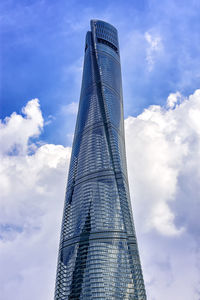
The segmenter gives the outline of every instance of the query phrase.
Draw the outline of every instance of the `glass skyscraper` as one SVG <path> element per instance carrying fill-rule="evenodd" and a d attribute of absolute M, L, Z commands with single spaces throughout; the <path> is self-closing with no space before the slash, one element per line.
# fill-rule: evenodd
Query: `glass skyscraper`
<path fill-rule="evenodd" d="M 55 295 L 55 300 L 78 299 L 125 299 L 144 300 L 146 297 L 135 232 L 131 207 L 127 174 L 124 137 L 124 128 L 121 71 L 117 30 L 111 25 L 105 22 L 97 20 L 91 20 L 91 30 L 86 35 L 84 64 L 79 108 L 73 143 L 64 210 L 62 225 L 58 262 Z"/>

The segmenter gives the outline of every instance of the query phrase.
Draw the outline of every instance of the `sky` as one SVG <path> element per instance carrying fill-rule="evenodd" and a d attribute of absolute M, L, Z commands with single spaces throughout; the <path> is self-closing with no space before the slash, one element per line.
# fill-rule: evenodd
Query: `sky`
<path fill-rule="evenodd" d="M 1 116 L 0 131 L 0 285 L 1 294 L 0 300 L 53 300 L 60 230 L 68 169 L 81 85 L 85 34 L 90 28 L 90 19 L 101 19 L 113 24 L 118 30 L 122 71 L 126 146 L 130 189 L 136 230 L 148 300 L 200 300 L 200 224 L 199 220 L 200 202 L 200 63 L 200 2 L 196 0 L 156 0 L 99 1 L 61 0 L 2 0 L 0 4 L 0 73 L 0 112 Z"/>

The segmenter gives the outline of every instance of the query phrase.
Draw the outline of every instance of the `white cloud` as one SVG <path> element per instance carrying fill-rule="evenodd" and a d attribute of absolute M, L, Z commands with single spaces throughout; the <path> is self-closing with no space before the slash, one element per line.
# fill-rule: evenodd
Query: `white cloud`
<path fill-rule="evenodd" d="M 125 122 L 126 134 L 126 143 L 130 186 L 133 204 L 136 227 L 139 238 L 141 253 L 149 300 L 168 299 L 180 299 L 184 300 L 191 299 L 199 300 L 200 287 L 199 276 L 200 278 L 199 257 L 200 252 L 199 243 L 199 236 L 200 230 L 198 213 L 200 209 L 200 191 L 199 187 L 200 175 L 200 90 L 196 90 L 194 94 L 185 99 L 178 92 L 169 96 L 167 100 L 167 108 L 152 105 L 136 118 L 132 117 L 127 118 Z"/>
<path fill-rule="evenodd" d="M 78 111 L 78 102 L 73 102 L 67 105 L 63 106 L 62 105 L 61 112 L 64 114 L 71 114 L 76 115 Z"/>
<path fill-rule="evenodd" d="M 199 257 L 200 253 L 198 243 L 199 229 L 200 193 L 199 189 L 200 171 L 200 124 L 199 120 L 200 108 L 200 90 L 187 98 L 183 98 L 178 92 L 173 97 L 178 97 L 179 101 L 166 100 L 171 104 L 165 107 L 151 106 L 136 118 L 130 117 L 125 120 L 129 180 L 134 210 L 134 215 L 144 273 L 149 300 L 188 299 L 199 300 Z M 32 136 L 38 136 L 43 128 L 43 120 L 38 100 L 31 100 L 23 110 L 24 116 L 14 113 L 1 124 L 0 135 L 3 146 L 1 154 L 0 185 L 1 196 L 0 205 L 1 234 L 0 245 L 0 264 L 3 271 L 0 277 L 2 299 L 9 300 L 13 298 L 23 300 L 53 299 L 57 255 L 67 173 L 71 149 L 58 145 L 48 144 L 39 146 L 30 143 Z M 35 153 L 29 154 L 29 147 L 33 148 Z M 13 151 L 16 144 L 20 151 Z"/>
<path fill-rule="evenodd" d="M 48 115 L 48 116 L 44 123 L 45 126 L 51 124 L 56 118 L 54 116 L 50 115 Z"/>
<path fill-rule="evenodd" d="M 6 118 L 4 122 L 0 122 L 0 136 L 1 152 L 5 153 L 9 151 L 13 151 L 14 150 L 20 153 L 24 153 L 27 151 L 28 141 L 30 137 L 35 137 L 39 135 L 44 123 L 40 109 L 38 99 L 34 99 L 29 101 L 27 105 L 22 109 L 22 113 L 26 116 L 19 115 L 14 112 L 11 116 Z"/>
<path fill-rule="evenodd" d="M 128 154 L 130 170 L 135 170 L 135 172 L 130 174 L 131 180 L 136 183 L 133 185 L 135 198 L 141 199 L 139 205 L 141 208 L 141 200 L 147 212 L 142 209 L 142 214 L 146 213 L 149 218 L 145 218 L 146 221 L 141 224 L 144 230 L 149 230 L 153 228 L 164 234 L 171 235 L 181 233 L 181 229 L 177 227 L 173 221 L 175 217 L 170 206 L 176 199 L 177 188 L 181 188 L 178 181 L 180 175 L 187 171 L 188 165 L 194 165 L 200 162 L 199 144 L 200 132 L 200 124 L 198 116 L 200 115 L 200 89 L 173 109 L 166 110 L 159 106 L 151 106 L 136 118 L 130 117 L 125 121 L 126 129 L 127 153 Z M 169 95 L 167 102 L 171 101 L 169 107 L 174 108 L 174 98 L 181 97 L 179 93 Z M 135 140 L 134 144 L 129 141 Z M 143 185 L 145 189 L 140 188 Z M 137 160 L 133 159 L 137 156 Z"/>
<path fill-rule="evenodd" d="M 14 113 L 2 123 L 0 131 L 1 141 L 3 152 L 1 152 L 0 177 L 0 188 L 1 192 L 0 211 L 0 237 L 0 263 L 2 272 L 0 276 L 1 288 L 1 299 L 8 300 L 13 298 L 22 300 L 29 299 L 53 299 L 58 244 L 64 197 L 66 178 L 66 170 L 68 166 L 71 149 L 58 145 L 48 144 L 40 146 L 35 146 L 35 153 L 29 156 L 29 140 L 34 136 L 39 135 L 43 126 L 43 119 L 39 107 L 39 103 L 37 99 L 29 101 L 23 110 L 24 116 Z M 9 154 L 16 144 L 20 151 Z"/>
<path fill-rule="evenodd" d="M 180 92 L 175 92 L 177 93 L 172 93 L 168 96 L 167 101 L 167 107 L 172 108 L 174 108 L 179 101 L 181 100 L 181 96 Z"/>
<path fill-rule="evenodd" d="M 145 40 L 147 41 L 148 45 L 148 46 L 146 50 L 146 59 L 148 66 L 148 70 L 151 71 L 152 71 L 155 62 L 156 54 L 162 50 L 162 42 L 161 37 L 157 35 L 153 35 L 148 32 L 146 32 L 145 35 Z"/>

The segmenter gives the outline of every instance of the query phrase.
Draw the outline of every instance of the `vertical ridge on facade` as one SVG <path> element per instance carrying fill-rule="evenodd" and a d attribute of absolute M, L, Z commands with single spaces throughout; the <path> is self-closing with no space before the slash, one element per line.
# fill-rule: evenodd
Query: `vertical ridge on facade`
<path fill-rule="evenodd" d="M 69 171 L 62 225 L 58 262 L 55 295 L 55 300 L 78 299 L 123 299 L 146 300 L 146 296 L 140 262 L 132 214 L 129 191 L 126 163 L 124 135 L 121 71 L 117 30 L 111 25 L 103 21 L 91 20 L 91 29 L 86 36 L 84 65 L 80 100 Z"/>

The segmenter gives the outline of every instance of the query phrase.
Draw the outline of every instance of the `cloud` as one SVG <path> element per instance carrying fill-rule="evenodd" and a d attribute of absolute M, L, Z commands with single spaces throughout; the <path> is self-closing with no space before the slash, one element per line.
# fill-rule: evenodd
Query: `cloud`
<path fill-rule="evenodd" d="M 133 203 L 134 215 L 145 281 L 149 300 L 188 299 L 199 300 L 200 283 L 199 278 L 200 273 L 199 258 L 200 254 L 199 243 L 200 228 L 199 224 L 200 198 L 199 184 L 200 176 L 200 125 L 199 121 L 200 107 L 200 90 L 197 90 L 187 98 L 178 93 L 169 95 L 165 106 L 150 106 L 136 117 L 129 117 L 125 120 L 126 142 L 130 189 Z M 19 299 L 40 300 L 53 298 L 57 255 L 66 181 L 71 149 L 60 145 L 38 143 L 41 131 L 45 129 L 41 111 L 39 105 L 39 101 L 35 99 L 28 102 L 23 110 L 23 115 L 15 113 L 1 123 L 0 133 L 1 141 L 6 142 L 1 153 L 0 186 L 1 193 L 0 210 L 0 261 L 1 267 L 4 271 L 0 276 L 2 299 L 7 300 L 14 298 Z M 19 151 L 13 151 L 17 144 Z"/>
<path fill-rule="evenodd" d="M 78 102 L 73 102 L 67 105 L 63 106 L 62 105 L 61 112 L 64 114 L 71 114 L 76 115 L 78 111 Z"/>
<path fill-rule="evenodd" d="M 130 171 L 134 189 L 135 198 L 141 199 L 138 206 L 147 208 L 145 210 L 142 208 L 141 214 L 147 214 L 141 225 L 144 230 L 154 229 L 165 235 L 169 235 L 180 234 L 183 229 L 175 224 L 175 215 L 172 210 L 171 207 L 176 199 L 177 193 L 182 187 L 180 180 L 180 176 L 187 175 L 192 164 L 193 168 L 200 160 L 199 146 L 200 130 L 200 124 L 199 120 L 200 110 L 200 90 L 196 90 L 196 92 L 187 99 L 183 99 L 181 103 L 174 108 L 174 105 L 177 101 L 177 97 L 181 98 L 180 93 L 170 94 L 167 100 L 168 110 L 160 106 L 151 106 L 138 116 L 127 118 L 125 123 L 126 129 L 127 150 L 129 161 L 130 170 L 135 170 L 135 175 Z M 135 139 L 135 144 L 130 142 Z M 142 185 L 146 189 L 141 189 Z M 137 156 L 137 160 L 133 159 Z"/>
<path fill-rule="evenodd" d="M 200 284 L 199 278 L 200 274 L 199 257 L 200 253 L 199 242 L 200 230 L 198 213 L 200 209 L 200 191 L 199 187 L 200 173 L 200 124 L 199 120 L 200 110 L 200 89 L 196 91 L 186 99 L 179 92 L 169 95 L 166 106 L 150 106 L 136 117 L 128 117 L 125 122 L 126 136 L 126 144 L 130 185 L 137 233 L 139 237 L 139 247 L 141 247 L 141 253 L 148 294 L 148 299 L 194 299 L 199 300 Z"/>
<path fill-rule="evenodd" d="M 159 36 L 154 36 L 148 32 L 146 32 L 145 35 L 145 40 L 147 41 L 148 45 L 147 49 L 146 50 L 146 59 L 148 66 L 148 70 L 151 71 L 152 71 L 155 61 L 157 53 L 161 51 L 162 50 L 162 46 L 161 37 Z"/>
<path fill-rule="evenodd" d="M 27 151 L 28 143 L 30 137 L 37 137 L 40 133 L 44 123 L 42 115 L 40 110 L 39 105 L 38 99 L 34 99 L 29 101 L 26 106 L 22 110 L 24 117 L 15 113 L 15 112 L 9 117 L 5 118 L 4 122 L 0 122 L 0 133 L 1 153 L 11 152 L 15 150 L 20 153 L 24 153 Z"/>
<path fill-rule="evenodd" d="M 7 300 L 12 298 L 19 299 L 53 299 L 58 244 L 64 197 L 66 178 L 71 149 L 59 145 L 47 144 L 39 146 L 29 142 L 34 137 L 39 136 L 43 127 L 43 120 L 39 105 L 39 101 L 35 99 L 28 102 L 22 111 L 25 116 L 14 113 L 1 124 L 0 133 L 2 147 L 0 173 L 0 188 L 1 192 L 0 211 L 0 263 L 2 272 L 0 276 L 1 286 L 1 295 L 2 299 Z M 11 152 L 16 146 L 19 151 Z M 33 153 L 29 154 L 30 146 Z"/>
<path fill-rule="evenodd" d="M 167 101 L 167 107 L 172 108 L 174 108 L 178 102 L 179 101 L 181 100 L 181 96 L 180 92 L 175 92 L 177 93 L 172 93 L 168 96 Z"/>

